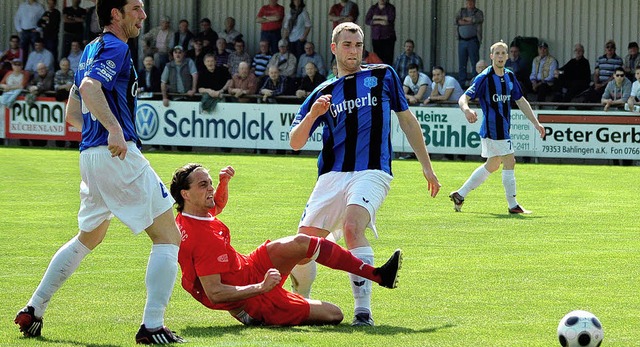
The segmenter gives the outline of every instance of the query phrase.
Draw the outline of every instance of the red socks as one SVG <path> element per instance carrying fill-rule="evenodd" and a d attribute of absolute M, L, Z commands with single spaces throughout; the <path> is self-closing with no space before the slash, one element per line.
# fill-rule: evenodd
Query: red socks
<path fill-rule="evenodd" d="M 312 259 L 317 253 L 316 261 L 321 264 L 330 268 L 345 271 L 371 280 L 379 283 L 381 278 L 373 273 L 374 267 L 365 263 L 351 254 L 350 252 L 339 245 L 323 238 L 311 237 L 306 256 Z"/>

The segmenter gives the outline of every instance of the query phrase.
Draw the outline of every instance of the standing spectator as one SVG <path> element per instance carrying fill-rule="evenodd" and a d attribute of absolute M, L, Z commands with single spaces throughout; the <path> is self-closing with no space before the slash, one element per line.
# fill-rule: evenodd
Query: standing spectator
<path fill-rule="evenodd" d="M 174 34 L 172 43 L 171 47 L 178 45 L 183 46 L 188 52 L 192 47 L 192 41 L 195 36 L 189 29 L 189 22 L 185 19 L 179 20 L 178 30 Z"/>
<path fill-rule="evenodd" d="M 526 87 L 523 89 L 527 90 L 526 86 L 528 85 L 529 81 L 528 76 L 526 73 L 526 63 L 520 55 L 520 48 L 514 43 L 512 43 L 509 49 L 509 58 L 506 63 L 505 67 L 510 69 L 516 76 L 516 77 L 523 87 Z"/>
<path fill-rule="evenodd" d="M 433 81 L 431 86 L 432 90 L 430 95 L 424 102 L 425 105 L 432 101 L 457 101 L 462 96 L 464 92 L 457 80 L 451 76 L 446 76 L 443 66 L 435 66 L 432 70 L 432 75 Z"/>
<path fill-rule="evenodd" d="M 277 96 L 284 95 L 288 88 L 288 78 L 281 73 L 277 66 L 270 65 L 268 71 L 268 78 L 266 78 L 261 87 L 259 92 L 262 96 L 261 101 L 267 103 L 276 103 L 275 97 Z"/>
<path fill-rule="evenodd" d="M 3 93 L 0 96 L 0 106 L 11 107 L 24 88 L 26 88 L 29 81 L 29 73 L 23 70 L 23 64 L 22 60 L 18 58 L 15 58 L 11 63 L 12 71 L 4 75 L 4 76 L 0 82 L 0 89 Z"/>
<path fill-rule="evenodd" d="M 311 92 L 323 82 L 327 79 L 323 76 L 325 75 L 320 74 L 316 65 L 312 62 L 308 62 L 305 66 L 305 71 L 306 75 L 302 79 L 299 87 L 295 94 L 299 98 L 304 99 L 311 94 Z"/>
<path fill-rule="evenodd" d="M 638 43 L 634 41 L 628 44 L 628 53 L 624 59 L 624 69 L 626 74 L 629 79 L 633 79 L 635 71 L 635 67 L 640 66 L 640 61 L 638 53 L 639 49 Z"/>
<path fill-rule="evenodd" d="M 169 60 L 169 55 L 173 38 L 170 26 L 170 18 L 164 15 L 160 20 L 159 26 L 151 29 L 148 33 L 144 34 L 142 38 L 143 46 L 143 53 L 146 55 L 153 55 L 155 65 L 161 68 L 165 66 Z M 179 46 L 177 44 L 173 46 Z"/>
<path fill-rule="evenodd" d="M 291 0 L 290 5 L 290 10 L 283 19 L 283 38 L 289 41 L 289 51 L 294 54 L 297 58 L 304 53 L 304 47 L 312 25 L 308 11 L 306 10 L 304 0 Z"/>
<path fill-rule="evenodd" d="M 71 42 L 74 40 L 82 41 L 84 34 L 84 24 L 87 13 L 86 9 L 80 7 L 81 0 L 72 0 L 72 6 L 64 7 L 63 10 L 63 23 L 64 21 L 63 29 L 64 33 L 63 38 L 63 56 L 67 56 L 69 54 Z"/>
<path fill-rule="evenodd" d="M 350 0 L 339 0 L 341 1 L 331 6 L 328 14 L 328 18 L 332 23 L 334 28 L 338 25 L 344 22 L 357 22 L 359 15 L 359 9 L 358 5 L 354 2 Z"/>
<path fill-rule="evenodd" d="M 640 66 L 635 67 L 635 81 L 633 82 L 631 92 L 625 109 L 634 112 L 640 113 L 640 106 L 637 105 L 638 101 L 640 101 Z"/>
<path fill-rule="evenodd" d="M 270 51 L 275 53 L 278 49 L 278 43 L 281 39 L 282 24 L 285 13 L 284 7 L 278 4 L 278 0 L 269 0 L 269 4 L 262 6 L 259 11 L 256 17 L 256 23 L 261 24 L 261 35 L 260 39 L 269 42 Z"/>
<path fill-rule="evenodd" d="M 26 57 L 29 54 L 30 50 L 34 48 L 35 40 L 40 37 L 40 33 L 38 30 L 38 22 L 45 12 L 45 10 L 43 6 L 35 0 L 26 0 L 20 4 L 14 18 L 14 25 L 17 32 L 20 36 L 21 47 Z"/>
<path fill-rule="evenodd" d="M 476 7 L 476 0 L 465 0 L 465 7 L 461 8 L 456 15 L 455 20 L 455 24 L 457 27 L 458 41 L 458 81 L 462 87 L 467 86 L 467 66 L 469 60 L 473 69 L 479 58 L 480 43 L 482 40 L 482 24 L 484 20 L 484 15 L 482 11 Z"/>
<path fill-rule="evenodd" d="M 416 64 L 410 64 L 407 68 L 408 72 L 407 76 L 403 80 L 403 90 L 408 103 L 412 105 L 420 104 L 427 97 L 431 94 L 431 87 L 432 81 L 427 75 L 420 71 Z"/>
<path fill-rule="evenodd" d="M 266 75 L 267 71 L 267 67 L 272 56 L 270 50 L 269 42 L 265 40 L 261 40 L 259 44 L 259 52 L 253 57 L 252 64 L 252 69 L 255 75 L 260 78 Z"/>
<path fill-rule="evenodd" d="M 203 111 L 208 112 L 212 111 L 217 103 L 217 102 L 221 100 L 230 83 L 232 78 L 227 69 L 222 66 L 217 65 L 215 54 L 210 54 L 205 55 L 204 62 L 206 69 L 198 72 L 198 85 L 197 87 L 198 93 L 202 94 L 201 105 Z"/>
<path fill-rule="evenodd" d="M 552 93 L 555 71 L 558 67 L 558 63 L 556 59 L 548 53 L 548 44 L 542 40 L 538 45 L 538 55 L 533 59 L 532 66 L 532 71 L 529 77 L 531 84 L 531 90 L 536 96 L 536 101 L 546 101 L 546 97 Z"/>
<path fill-rule="evenodd" d="M 234 45 L 234 52 L 231 53 L 228 58 L 229 71 L 232 76 L 238 72 L 238 67 L 241 62 L 245 62 L 250 65 L 251 61 L 251 58 L 245 50 L 245 42 L 241 39 L 237 39 Z"/>
<path fill-rule="evenodd" d="M 597 58 L 595 68 L 593 79 L 594 84 L 591 87 L 587 96 L 587 102 L 600 102 L 606 86 L 609 81 L 612 81 L 615 69 L 623 66 L 623 59 L 616 54 L 616 45 L 614 40 L 610 40 L 605 43 L 605 53 L 601 56 Z"/>
<path fill-rule="evenodd" d="M 242 96 L 255 94 L 258 87 L 258 80 L 254 73 L 250 71 L 250 65 L 245 62 L 241 62 L 238 66 L 238 72 L 232 76 L 232 80 L 228 87 L 228 93 L 233 95 L 235 97 L 235 101 L 245 103 L 251 102 L 253 99 Z"/>
<path fill-rule="evenodd" d="M 61 13 L 56 8 L 57 0 L 47 0 L 47 11 L 43 15 L 38 22 L 38 25 L 41 29 L 43 33 L 42 36 L 44 40 L 45 48 L 53 54 L 54 60 L 54 65 L 57 65 L 57 61 L 59 57 L 58 53 L 59 33 L 61 18 Z"/>
<path fill-rule="evenodd" d="M 70 69 L 70 61 L 66 58 L 62 58 L 59 65 L 61 70 L 56 71 L 54 75 L 54 90 L 56 93 L 56 101 L 66 101 L 69 96 L 69 92 L 74 82 L 74 71 Z"/>
<path fill-rule="evenodd" d="M 366 15 L 366 24 L 371 26 L 371 32 L 373 51 L 381 58 L 384 63 L 389 65 L 393 64 L 394 59 L 393 58 L 395 48 L 396 34 L 394 26 L 395 22 L 396 13 L 394 5 L 390 4 L 388 0 L 378 0 L 377 4 L 372 5 L 369 9 Z"/>
<path fill-rule="evenodd" d="M 216 42 L 216 49 L 214 52 L 216 63 L 217 66 L 224 67 L 228 72 L 229 68 L 229 53 L 226 49 L 226 41 L 223 37 L 222 39 L 220 36 Z"/>
<path fill-rule="evenodd" d="M 24 52 L 20 46 L 20 39 L 18 35 L 10 35 L 10 47 L 5 51 L 4 51 L 0 57 L 0 78 L 12 70 L 12 63 L 15 59 L 19 59 L 24 63 L 27 57 L 25 56 Z"/>
<path fill-rule="evenodd" d="M 169 108 L 169 97 L 168 93 L 186 94 L 187 97 L 191 97 L 197 92 L 198 72 L 194 62 L 190 59 L 185 57 L 185 53 L 183 47 L 178 45 L 173 48 L 172 52 L 173 56 L 173 60 L 166 65 L 161 76 L 161 90 L 163 98 L 163 105 Z M 178 96 L 173 100 L 184 100 L 185 96 Z"/>
<path fill-rule="evenodd" d="M 322 56 L 315 51 L 315 46 L 312 41 L 307 41 L 304 47 L 305 53 L 300 56 L 297 60 L 297 70 L 296 77 L 301 78 L 306 75 L 306 66 L 309 62 L 313 62 L 317 69 L 319 74 L 326 77 L 326 68 Z"/>
<path fill-rule="evenodd" d="M 87 12 L 85 17 L 84 30 L 83 36 L 82 45 L 85 46 L 90 42 L 94 40 L 102 31 L 99 22 L 98 15 L 96 11 L 95 0 L 89 0 L 95 4 L 88 8 L 87 7 Z"/>
<path fill-rule="evenodd" d="M 154 64 L 154 60 L 152 55 L 146 55 L 143 60 L 143 68 L 139 70 L 138 74 L 139 82 L 138 91 L 148 93 L 161 93 L 161 72 L 159 68 Z"/>
<path fill-rule="evenodd" d="M 73 40 L 71 43 L 70 51 L 68 56 L 66 57 L 69 61 L 71 70 L 75 72 L 78 68 L 79 63 L 82 55 L 82 48 L 81 44 L 79 40 Z"/>
<path fill-rule="evenodd" d="M 202 40 L 202 44 L 205 51 L 213 51 L 215 44 L 218 39 L 218 35 L 212 28 L 211 22 L 209 18 L 203 18 L 200 22 L 200 26 L 201 30 L 196 36 Z"/>
<path fill-rule="evenodd" d="M 53 55 L 49 51 L 44 48 L 44 43 L 42 38 L 36 38 L 34 45 L 34 50 L 29 54 L 25 68 L 25 70 L 33 75 L 36 71 L 38 63 L 44 63 L 50 71 L 54 71 L 54 60 Z"/>
<path fill-rule="evenodd" d="M 402 82 L 407 75 L 408 71 L 408 67 L 410 64 L 414 64 L 418 66 L 418 71 L 424 71 L 423 60 L 419 55 L 414 52 L 415 44 L 413 40 L 407 39 L 404 44 L 404 52 L 399 55 L 394 64 L 394 68 Z"/>
<path fill-rule="evenodd" d="M 283 39 L 278 42 L 278 50 L 280 51 L 272 56 L 269 62 L 269 66 L 276 66 L 280 70 L 280 74 L 289 78 L 291 77 L 295 77 L 296 72 L 297 60 L 295 56 L 292 53 L 288 52 L 288 45 L 287 40 Z"/>
<path fill-rule="evenodd" d="M 570 59 L 565 65 L 556 70 L 554 86 L 554 90 L 556 91 L 556 101 L 571 102 L 573 98 L 588 90 L 590 85 L 591 77 L 590 63 L 584 56 L 584 48 L 582 44 L 578 43 L 574 45 L 574 58 Z"/>
<path fill-rule="evenodd" d="M 243 38 L 243 34 L 235 29 L 236 22 L 233 17 L 227 17 L 224 22 L 224 29 L 218 33 L 218 36 L 224 38 L 227 43 L 227 49 L 233 52 L 236 41 Z"/>
<path fill-rule="evenodd" d="M 604 106 L 604 111 L 608 111 L 611 106 L 618 107 L 624 106 L 630 97 L 632 84 L 625 76 L 624 68 L 620 67 L 615 69 L 614 75 L 614 79 L 608 83 L 602 97 L 601 102 Z"/>
<path fill-rule="evenodd" d="M 209 51 L 204 49 L 202 38 L 196 37 L 192 40 L 193 44 L 193 48 L 187 52 L 187 57 L 194 61 L 196 65 L 198 71 L 205 69 L 204 61 L 204 57 Z"/>
<path fill-rule="evenodd" d="M 44 95 L 44 93 L 49 91 L 53 91 L 54 77 L 54 72 L 48 69 L 47 65 L 43 63 L 38 63 L 36 68 L 37 72 L 33 77 L 27 89 L 30 94 L 27 95 L 27 103 L 33 103 L 36 97 Z"/>

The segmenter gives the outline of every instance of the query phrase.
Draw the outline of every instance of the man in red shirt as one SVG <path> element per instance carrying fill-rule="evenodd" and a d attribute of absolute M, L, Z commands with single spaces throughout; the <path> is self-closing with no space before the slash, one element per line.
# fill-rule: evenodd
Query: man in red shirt
<path fill-rule="evenodd" d="M 256 17 L 256 23 L 261 24 L 261 36 L 260 40 L 269 42 L 271 55 L 278 52 L 278 41 L 282 39 L 281 32 L 283 19 L 285 15 L 285 11 L 284 7 L 278 4 L 278 0 L 269 0 L 269 4 L 261 7 Z"/>
<path fill-rule="evenodd" d="M 182 270 L 182 287 L 207 308 L 229 311 L 232 316 L 245 325 L 291 325 L 314 324 L 339 324 L 344 317 L 340 308 L 328 302 L 306 299 L 299 295 L 285 290 L 282 286 L 291 270 L 298 262 L 306 258 L 314 259 L 319 263 L 331 268 L 350 272 L 374 281 L 387 288 L 395 288 L 397 284 L 397 275 L 402 263 L 401 250 L 396 250 L 388 261 L 381 267 L 375 268 L 365 263 L 340 246 L 326 239 L 299 234 L 272 241 L 267 240 L 249 255 L 241 255 L 231 246 L 229 229 L 216 217 L 224 208 L 228 199 L 228 183 L 236 172 L 230 165 L 219 171 L 219 182 L 215 190 L 208 170 L 198 164 L 187 164 L 175 172 L 172 179 L 170 191 L 176 202 L 178 214 L 175 219 L 182 236 L 178 260 Z"/>

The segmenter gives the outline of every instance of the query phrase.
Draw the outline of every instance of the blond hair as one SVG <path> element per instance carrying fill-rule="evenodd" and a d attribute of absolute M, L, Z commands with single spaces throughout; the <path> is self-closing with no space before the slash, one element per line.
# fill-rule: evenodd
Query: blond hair
<path fill-rule="evenodd" d="M 341 32 L 345 30 L 349 31 L 353 33 L 359 33 L 364 39 L 364 34 L 361 27 L 358 25 L 352 22 L 345 22 L 340 24 L 333 29 L 332 36 L 332 43 L 337 43 L 337 39 Z"/>
<path fill-rule="evenodd" d="M 499 47 L 503 47 L 504 49 L 508 51 L 508 47 L 506 43 L 504 41 L 500 40 L 500 41 L 493 44 L 490 48 L 490 53 L 493 54 L 495 50 L 495 48 Z"/>

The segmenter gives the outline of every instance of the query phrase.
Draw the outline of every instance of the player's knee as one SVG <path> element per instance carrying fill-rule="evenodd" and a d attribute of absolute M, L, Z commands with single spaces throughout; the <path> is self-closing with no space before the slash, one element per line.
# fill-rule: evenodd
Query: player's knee
<path fill-rule="evenodd" d="M 332 305 L 331 305 L 329 310 L 327 310 L 326 316 L 326 320 L 327 324 L 330 324 L 337 325 L 341 323 L 344 317 L 342 312 L 339 307 Z"/>

